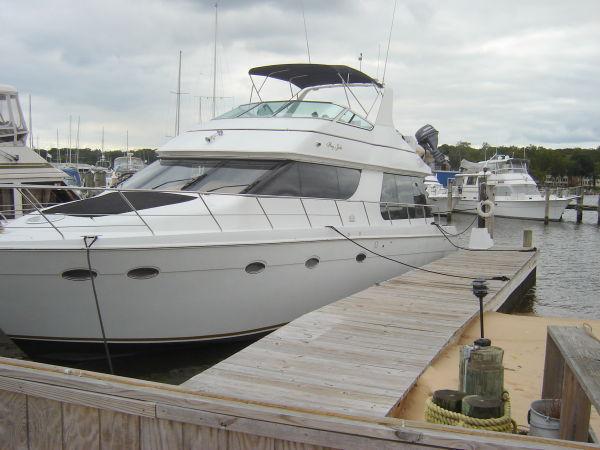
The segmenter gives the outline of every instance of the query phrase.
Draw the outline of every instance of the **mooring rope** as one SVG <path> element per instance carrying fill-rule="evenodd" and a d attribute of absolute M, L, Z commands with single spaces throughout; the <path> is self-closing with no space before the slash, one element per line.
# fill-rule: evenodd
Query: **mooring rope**
<path fill-rule="evenodd" d="M 357 246 L 377 256 L 392 262 L 400 264 L 413 269 L 433 274 L 456 278 L 471 280 L 471 281 L 481 279 L 481 277 L 471 277 L 441 272 L 423 268 L 406 263 L 379 253 L 364 246 L 348 236 L 344 234 L 334 226 L 330 225 L 326 226 L 326 227 L 331 229 L 347 240 L 353 243 Z M 510 278 L 504 275 L 485 278 L 485 280 L 506 281 L 510 280 Z"/>
<path fill-rule="evenodd" d="M 103 341 L 106 356 L 109 367 L 110 373 L 114 375 L 114 371 L 111 357 L 106 337 L 106 335 L 102 317 L 95 282 L 95 274 L 93 270 L 92 270 L 90 253 L 91 247 L 97 240 L 99 236 L 84 236 L 83 239 L 86 250 L 86 254 L 88 267 L 95 303 Z M 88 245 L 88 239 L 91 239 L 91 241 Z"/>
<path fill-rule="evenodd" d="M 425 409 L 425 418 L 427 422 L 446 425 L 458 426 L 466 428 L 479 429 L 490 431 L 513 433 L 517 433 L 517 424 L 511 417 L 511 406 L 509 393 L 505 391 L 502 397 L 504 409 L 504 415 L 498 418 L 482 419 L 472 417 L 456 412 L 444 409 L 434 403 L 432 397 L 427 398 Z"/>

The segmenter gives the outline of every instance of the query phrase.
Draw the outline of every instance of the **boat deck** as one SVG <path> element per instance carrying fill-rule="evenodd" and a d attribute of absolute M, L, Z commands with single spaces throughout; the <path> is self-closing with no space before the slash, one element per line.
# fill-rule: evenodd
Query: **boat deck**
<path fill-rule="evenodd" d="M 296 409 L 355 416 L 382 417 L 391 415 L 423 372 L 448 344 L 459 336 L 466 325 L 478 317 L 478 299 L 472 295 L 471 280 L 434 274 L 414 270 L 326 306 L 299 318 L 186 382 L 181 386 L 199 392 Z M 485 310 L 501 310 L 528 285 L 536 270 L 538 251 L 520 251 L 471 252 L 460 251 L 427 265 L 426 269 L 467 277 L 492 277 L 502 275 L 509 277 L 510 281 L 488 281 L 489 294 L 485 299 Z"/>

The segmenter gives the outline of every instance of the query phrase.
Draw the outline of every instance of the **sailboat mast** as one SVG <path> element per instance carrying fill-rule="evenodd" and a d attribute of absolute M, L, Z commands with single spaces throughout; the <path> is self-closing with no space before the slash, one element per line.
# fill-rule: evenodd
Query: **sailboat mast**
<path fill-rule="evenodd" d="M 104 127 L 102 127 L 102 131 L 101 146 L 101 157 L 103 157 L 104 151 Z"/>
<path fill-rule="evenodd" d="M 80 126 L 80 116 L 78 116 L 77 126 L 76 139 L 76 162 L 78 165 L 79 161 L 79 146 Z"/>
<path fill-rule="evenodd" d="M 69 115 L 69 134 L 68 143 L 69 147 L 68 152 L 68 163 L 70 164 L 72 161 L 72 157 L 71 153 L 72 147 L 72 115 Z"/>
<path fill-rule="evenodd" d="M 215 26 L 214 43 L 213 66 L 213 92 L 212 117 L 215 118 L 216 116 L 216 83 L 217 61 L 217 46 L 218 24 L 218 1 L 215 4 Z"/>
<path fill-rule="evenodd" d="M 57 154 L 57 158 L 59 165 L 61 161 L 61 157 L 59 145 L 59 130 L 57 127 L 56 134 L 56 140 Z"/>

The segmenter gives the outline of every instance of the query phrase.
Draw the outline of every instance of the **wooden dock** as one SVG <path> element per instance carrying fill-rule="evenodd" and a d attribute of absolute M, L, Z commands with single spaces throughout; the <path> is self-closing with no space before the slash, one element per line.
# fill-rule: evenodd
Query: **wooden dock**
<path fill-rule="evenodd" d="M 460 336 L 462 329 L 478 314 L 478 299 L 472 295 L 471 280 L 444 276 L 414 270 L 312 312 L 303 316 L 184 383 L 186 388 L 201 392 L 325 412 L 376 417 L 391 415 L 421 374 L 452 339 Z M 429 270 L 467 277 L 507 275 L 509 281 L 488 281 L 490 294 L 486 297 L 486 310 L 499 310 L 534 276 L 537 262 L 537 251 L 483 252 L 459 251 L 424 267 Z"/>
<path fill-rule="evenodd" d="M 423 370 L 475 315 L 478 303 L 472 296 L 469 281 L 411 272 L 306 315 L 181 386 L 175 386 L 0 357 L 0 449 L 226 449 L 289 450 L 479 448 L 517 449 L 524 448 L 591 448 L 589 444 L 458 428 L 392 417 L 395 408 Z M 486 308 L 497 311 L 535 275 L 537 252 L 515 252 L 455 254 L 429 265 L 429 269 L 468 275 L 507 275 L 511 280 L 491 282 Z"/>

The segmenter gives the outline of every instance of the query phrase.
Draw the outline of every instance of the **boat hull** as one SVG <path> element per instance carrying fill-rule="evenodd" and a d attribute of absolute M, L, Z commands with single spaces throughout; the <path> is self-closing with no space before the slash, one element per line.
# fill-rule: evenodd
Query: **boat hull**
<path fill-rule="evenodd" d="M 544 220 L 545 216 L 545 200 L 503 200 L 495 199 L 494 216 L 532 220 Z M 563 213 L 571 199 L 568 198 L 564 199 L 550 199 L 549 220 L 554 221 L 560 221 Z M 456 212 L 471 214 L 477 214 L 476 208 L 479 202 L 475 200 L 467 199 L 460 199 L 456 208 Z"/>
<path fill-rule="evenodd" d="M 324 239 L 220 245 L 194 245 L 173 247 L 125 248 L 92 248 L 90 256 L 99 307 L 107 340 L 114 347 L 126 350 L 159 344 L 182 344 L 238 339 L 270 331 L 308 312 L 406 271 L 407 267 L 375 256 L 329 230 L 331 237 Z M 3 292 L 0 304 L 0 328 L 30 355 L 63 346 L 66 351 L 75 344 L 101 344 L 102 336 L 91 280 L 74 281 L 61 276 L 67 269 L 88 268 L 85 249 L 38 250 L 0 249 L 0 284 Z M 413 265 L 422 265 L 441 257 L 452 250 L 448 242 L 430 226 L 423 226 L 421 231 L 412 227 L 392 233 L 389 229 L 378 234 L 375 229 L 351 230 L 361 245 Z M 135 280 L 127 275 L 133 268 L 157 268 L 158 276 Z M 253 261 L 265 264 L 265 270 L 250 275 L 244 268 Z M 308 268 L 306 264 L 311 257 L 320 260 L 316 267 Z M 365 260 L 359 263 L 356 256 L 365 253 Z"/>

